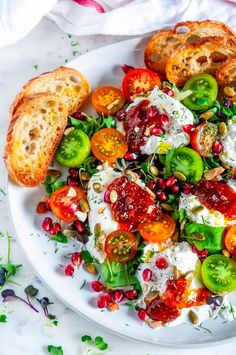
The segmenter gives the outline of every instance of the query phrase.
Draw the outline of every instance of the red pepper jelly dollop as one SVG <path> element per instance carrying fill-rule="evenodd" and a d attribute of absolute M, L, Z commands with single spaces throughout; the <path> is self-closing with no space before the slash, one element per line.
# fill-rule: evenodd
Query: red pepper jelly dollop
<path fill-rule="evenodd" d="M 127 177 L 124 176 L 119 178 L 114 179 L 107 189 L 108 193 L 114 190 L 117 192 L 117 200 L 113 203 L 109 202 L 114 218 L 120 225 L 120 229 L 123 229 L 131 231 L 137 230 L 139 224 L 143 219 L 150 220 L 156 220 L 161 213 L 156 205 L 154 200 L 152 196 L 144 189 L 134 182 L 129 180 Z"/>
<path fill-rule="evenodd" d="M 223 214 L 226 218 L 231 219 L 236 218 L 236 193 L 231 187 L 226 184 L 222 182 L 206 181 L 202 181 L 192 188 L 191 193 L 199 198 L 202 204 L 211 210 L 215 210 Z"/>

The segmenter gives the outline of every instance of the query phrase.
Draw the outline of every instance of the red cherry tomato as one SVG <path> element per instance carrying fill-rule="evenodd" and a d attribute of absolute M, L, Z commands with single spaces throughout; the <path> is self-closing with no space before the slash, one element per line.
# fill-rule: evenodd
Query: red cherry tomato
<path fill-rule="evenodd" d="M 116 261 L 120 263 L 124 263 L 130 260 L 135 256 L 137 249 L 137 245 L 138 243 L 136 238 L 135 235 L 127 231 L 123 230 L 118 230 L 109 234 L 106 238 L 105 245 L 105 249 L 108 259 Z"/>
<path fill-rule="evenodd" d="M 190 136 L 190 140 L 192 148 L 198 152 L 201 156 L 205 157 L 209 157 L 213 155 L 213 146 L 215 141 L 216 141 L 218 133 L 217 128 L 215 124 L 208 122 L 206 122 L 201 124 L 192 132 Z"/>
<path fill-rule="evenodd" d="M 70 207 L 73 205 L 78 205 L 78 210 L 80 209 L 79 204 L 80 200 L 85 200 L 83 201 L 87 202 L 87 198 L 84 191 L 80 188 L 76 187 L 73 187 L 66 185 L 59 188 L 55 191 L 53 193 L 50 198 L 50 205 L 51 209 L 55 216 L 59 218 L 61 220 L 69 222 L 75 221 L 78 219 L 74 213 L 72 208 Z"/>
<path fill-rule="evenodd" d="M 122 83 L 122 90 L 125 97 L 130 100 L 133 95 L 136 95 L 145 94 L 153 89 L 156 85 L 160 88 L 161 82 L 159 76 L 155 73 L 151 71 L 146 69 L 138 68 L 139 69 L 135 69 L 128 71 L 128 72 L 125 76 Z"/>

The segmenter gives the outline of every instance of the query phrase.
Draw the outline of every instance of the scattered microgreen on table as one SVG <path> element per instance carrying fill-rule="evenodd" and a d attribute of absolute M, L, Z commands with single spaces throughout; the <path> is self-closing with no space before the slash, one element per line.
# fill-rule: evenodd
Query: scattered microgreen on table
<path fill-rule="evenodd" d="M 108 344 L 105 342 L 101 336 L 96 336 L 94 340 L 89 335 L 85 335 L 81 337 L 81 341 L 84 343 L 86 343 L 89 348 L 88 348 L 86 353 L 89 353 L 92 349 L 91 347 L 95 348 L 99 350 L 104 351 L 108 349 Z"/>
<path fill-rule="evenodd" d="M 60 346 L 56 347 L 58 346 L 48 345 L 48 353 L 50 353 L 52 355 L 63 355 L 64 353 L 62 347 Z"/>

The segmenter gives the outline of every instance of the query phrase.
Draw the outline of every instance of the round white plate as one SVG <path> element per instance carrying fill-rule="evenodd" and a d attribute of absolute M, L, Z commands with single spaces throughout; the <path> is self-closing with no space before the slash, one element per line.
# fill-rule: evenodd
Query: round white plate
<path fill-rule="evenodd" d="M 196 345 L 213 343 L 235 337 L 235 321 L 224 324 L 222 319 L 207 321 L 203 326 L 210 330 L 196 329 L 188 325 L 183 325 L 171 328 L 164 328 L 160 330 L 153 330 L 138 320 L 133 310 L 123 305 L 119 312 L 113 313 L 106 310 L 102 311 L 95 306 L 97 294 L 91 291 L 89 285 L 92 277 L 81 268 L 72 279 L 64 276 L 60 265 L 65 265 L 69 261 L 63 256 L 76 249 L 76 245 L 72 243 L 65 245 L 58 243 L 58 250 L 55 254 L 55 245 L 42 233 L 41 224 L 44 217 L 35 214 L 35 207 L 45 193 L 43 187 L 30 189 L 20 187 L 8 180 L 8 199 L 10 214 L 19 242 L 37 274 L 46 285 L 66 304 L 81 315 L 93 321 L 111 331 L 119 335 L 142 341 L 175 347 L 191 347 Z M 121 83 L 123 75 L 121 67 L 124 63 L 138 67 L 144 66 L 143 57 L 146 39 L 137 38 L 104 47 L 90 52 L 75 59 L 68 65 L 84 73 L 91 84 L 93 89 L 102 85 L 113 85 L 119 87 Z M 87 281 L 85 287 L 80 289 L 85 279 Z"/>

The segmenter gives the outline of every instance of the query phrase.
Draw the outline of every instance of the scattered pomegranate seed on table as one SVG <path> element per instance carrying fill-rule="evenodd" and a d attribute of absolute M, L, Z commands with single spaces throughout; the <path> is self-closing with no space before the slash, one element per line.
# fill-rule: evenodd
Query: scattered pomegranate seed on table
<path fill-rule="evenodd" d="M 64 271 L 66 276 L 71 277 L 73 276 L 74 272 L 74 266 L 71 264 L 67 264 L 69 265 L 65 266 Z"/>

